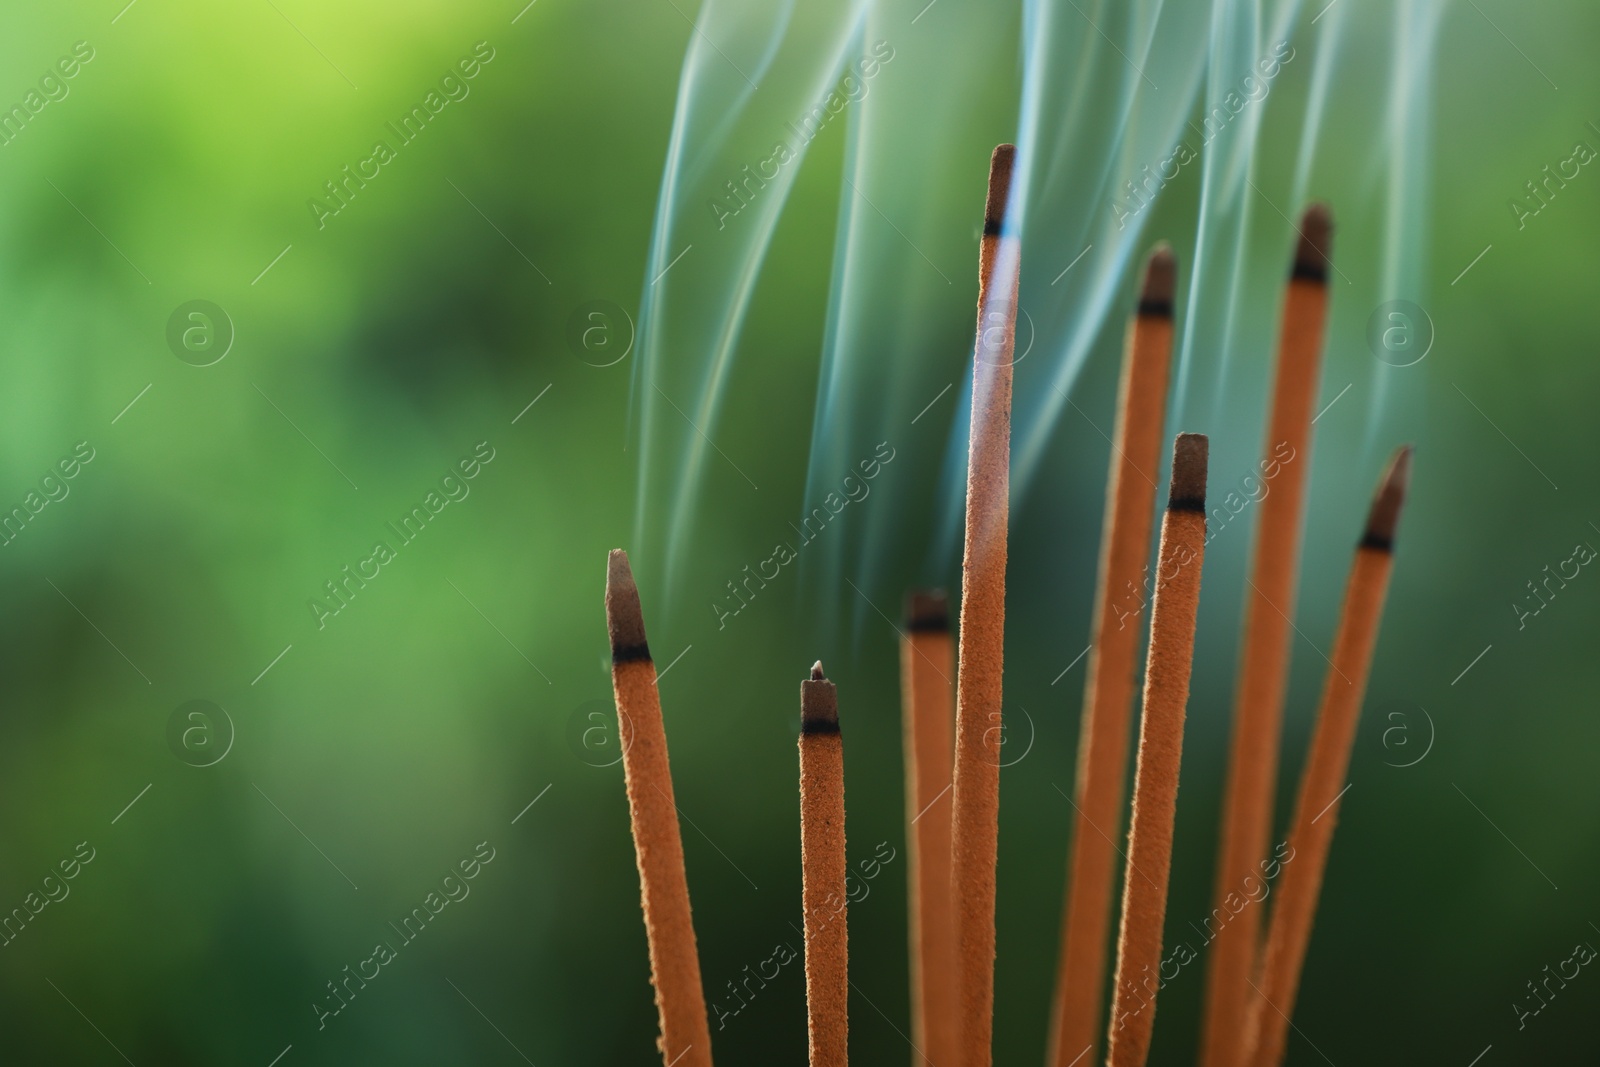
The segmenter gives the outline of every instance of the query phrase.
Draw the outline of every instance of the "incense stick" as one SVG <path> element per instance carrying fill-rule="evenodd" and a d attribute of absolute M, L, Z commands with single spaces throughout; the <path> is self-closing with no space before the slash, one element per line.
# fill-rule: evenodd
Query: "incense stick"
<path fill-rule="evenodd" d="M 1111 1022 L 1109 1028 L 1108 1067 L 1144 1067 L 1153 1029 L 1185 716 L 1189 688 L 1206 532 L 1205 503 L 1208 439 L 1198 434 L 1179 434 L 1175 442 L 1169 499 L 1163 519 L 1144 690 Z"/>
<path fill-rule="evenodd" d="M 950 886 L 951 809 L 954 659 L 946 595 L 941 591 L 914 592 L 908 596 L 901 660 L 908 864 L 908 898 L 912 1025 L 911 1042 L 930 1063 L 955 1065 L 957 1017 L 956 960 Z"/>
<path fill-rule="evenodd" d="M 1284 867 L 1264 951 L 1259 985 L 1251 999 L 1244 1061 L 1258 1067 L 1275 1067 L 1281 1062 L 1335 826 L 1392 567 L 1392 546 L 1409 476 L 1411 449 L 1402 447 L 1394 457 L 1376 493 L 1350 575 L 1307 761 L 1302 775 L 1289 842 L 1294 863 Z"/>
<path fill-rule="evenodd" d="M 952 881 L 956 911 L 962 1067 L 986 1067 L 990 1064 L 995 946 L 995 906 L 1009 473 L 1010 416 L 1019 256 L 1017 237 L 1003 228 L 1016 148 L 1000 144 L 992 156 L 980 253 L 979 308 L 971 412 L 960 628 L 953 800 Z"/>
<path fill-rule="evenodd" d="M 658 1046 L 665 1063 L 678 1067 L 712 1067 L 711 1047 L 661 707 L 637 589 L 625 552 L 615 549 L 609 555 L 605 601 L 613 664 L 612 673 L 631 822 L 660 1031 Z"/>
<path fill-rule="evenodd" d="M 1114 882 L 1115 838 L 1119 835 L 1136 658 L 1144 598 L 1143 572 L 1147 562 L 1167 388 L 1176 264 L 1169 247 L 1162 243 L 1149 258 L 1137 312 L 1130 325 L 1119 390 L 1079 742 L 1074 823 L 1048 1064 L 1067 1067 L 1098 1041 Z"/>
<path fill-rule="evenodd" d="M 1215 906 L 1221 908 L 1244 876 L 1253 874 L 1269 847 L 1283 705 L 1286 691 L 1306 485 L 1310 469 L 1311 424 L 1319 377 L 1328 299 L 1327 280 L 1332 223 L 1327 207 L 1315 204 L 1305 211 L 1285 300 L 1263 473 L 1277 467 L 1269 493 L 1261 500 L 1249 589 L 1246 598 L 1243 649 L 1235 699 L 1231 746 L 1215 881 Z M 1219 929 L 1209 949 L 1205 1010 L 1202 1028 L 1202 1067 L 1236 1067 L 1240 1057 L 1248 979 L 1259 943 L 1260 909 L 1246 908 Z"/>
<path fill-rule="evenodd" d="M 801 731 L 798 744 L 799 752 L 806 992 L 810 1067 L 847 1067 L 848 956 L 844 786 L 842 748 L 835 685 L 826 680 L 819 660 L 801 686 Z"/>

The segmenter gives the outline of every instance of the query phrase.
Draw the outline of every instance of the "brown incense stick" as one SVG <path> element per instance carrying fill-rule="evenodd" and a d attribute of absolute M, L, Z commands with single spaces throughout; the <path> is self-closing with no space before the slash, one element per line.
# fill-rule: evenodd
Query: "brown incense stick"
<path fill-rule="evenodd" d="M 1068 1067 L 1097 1043 L 1114 883 L 1115 838 L 1119 835 L 1137 650 L 1146 591 L 1143 583 L 1148 554 L 1167 389 L 1176 265 L 1170 249 L 1162 243 L 1148 260 L 1138 310 L 1131 324 L 1122 367 L 1079 742 L 1074 824 L 1048 1065 Z"/>
<path fill-rule="evenodd" d="M 655 996 L 661 1033 L 658 1044 L 664 1063 L 679 1067 L 712 1067 L 711 1048 L 679 828 L 655 670 L 648 647 L 639 596 L 625 552 L 619 549 L 609 554 L 605 601 L 613 664 L 612 673 L 627 792 Z"/>
<path fill-rule="evenodd" d="M 1343 791 L 1348 787 L 1345 780 L 1391 572 L 1393 542 L 1409 476 L 1411 450 L 1403 447 L 1394 457 L 1375 496 L 1348 581 L 1335 642 L 1307 761 L 1302 775 L 1289 842 L 1291 849 L 1279 883 L 1263 956 L 1260 979 L 1250 998 L 1243 1062 L 1258 1067 L 1276 1067 L 1281 1063 Z"/>
<path fill-rule="evenodd" d="M 954 656 L 946 595 L 941 591 L 911 593 L 907 599 L 905 633 L 901 645 L 901 664 L 907 833 L 912 1027 L 912 1044 L 930 1064 L 956 1064 L 957 1011 L 956 960 L 951 901 L 950 868 Z"/>
<path fill-rule="evenodd" d="M 952 881 L 956 912 L 962 1067 L 989 1067 L 991 1060 L 1000 751 L 1012 381 L 1020 249 L 1016 235 L 1004 229 L 1016 147 L 1003 143 L 992 156 L 980 253 L 979 298 L 969 445 L 958 678 L 953 800 Z"/>
<path fill-rule="evenodd" d="M 1209 439 L 1199 434 L 1179 434 L 1175 442 L 1169 499 L 1163 519 L 1146 671 L 1111 1020 L 1109 1031 L 1108 1067 L 1143 1067 L 1147 1060 L 1154 1021 L 1186 706 L 1189 688 L 1206 533 L 1205 498 Z"/>
<path fill-rule="evenodd" d="M 1246 596 L 1243 649 L 1235 699 L 1232 738 L 1215 881 L 1216 907 L 1223 908 L 1246 876 L 1254 875 L 1269 846 L 1283 707 L 1288 676 L 1297 575 L 1310 456 L 1311 430 L 1325 330 L 1332 223 L 1327 207 L 1319 204 L 1305 210 L 1283 312 L 1273 398 L 1262 474 L 1268 489 L 1260 504 L 1249 589 Z M 1238 1067 L 1249 976 L 1259 944 L 1260 909 L 1246 907 L 1219 929 L 1208 951 L 1206 1000 L 1202 1033 L 1202 1067 Z"/>
<path fill-rule="evenodd" d="M 799 750 L 806 993 L 810 1067 L 847 1067 L 848 956 L 844 786 L 842 748 L 835 685 L 826 680 L 819 660 L 801 686 L 801 728 Z"/>

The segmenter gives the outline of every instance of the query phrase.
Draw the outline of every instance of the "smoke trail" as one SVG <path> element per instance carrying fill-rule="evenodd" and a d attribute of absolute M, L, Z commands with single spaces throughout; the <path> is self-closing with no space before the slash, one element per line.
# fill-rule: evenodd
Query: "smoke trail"
<path fill-rule="evenodd" d="M 1300 4 L 1283 4 L 1264 31 L 1260 5 L 1222 1 L 1214 7 L 1209 39 L 1209 75 L 1198 121 L 1189 123 L 1204 149 L 1189 306 L 1178 346 L 1174 417 L 1183 420 L 1192 392 L 1191 382 L 1200 352 L 1216 354 L 1210 423 L 1216 424 L 1235 377 L 1234 355 L 1243 347 L 1259 348 L 1265 335 L 1258 325 L 1273 318 L 1259 315 L 1263 301 L 1251 300 L 1251 239 L 1257 216 L 1264 217 L 1272 230 L 1292 237 L 1302 193 L 1284 200 L 1262 190 L 1258 165 L 1262 126 L 1274 99 L 1273 87 L 1300 56 L 1288 40 Z M 1282 263 L 1274 263 L 1263 275 L 1275 295 L 1282 280 Z M 1241 321 L 1256 327 L 1255 333 L 1241 336 Z"/>
<path fill-rule="evenodd" d="M 634 386 L 640 447 L 636 542 L 661 527 L 669 576 L 680 567 L 705 478 L 751 479 L 713 442 L 751 296 L 809 142 L 792 118 L 826 110 L 848 128 L 801 520 L 879 443 L 942 452 L 942 473 L 933 495 L 902 467 L 870 488 L 877 501 L 851 511 L 800 563 L 831 617 L 846 579 L 857 587 L 856 617 L 881 607 L 867 600 L 868 577 L 902 565 L 908 522 L 931 513 L 924 576 L 946 574 L 960 541 L 972 356 L 971 302 L 983 180 L 997 115 L 1014 114 L 1018 162 L 1011 207 L 1023 249 L 1013 443 L 1013 499 L 1024 496 L 1052 444 L 1070 398 L 1089 355 L 1118 337 L 1151 220 L 1193 217 L 1193 235 L 1162 233 L 1179 247 L 1184 315 L 1175 354 L 1174 421 L 1184 416 L 1203 384 L 1213 422 L 1250 373 L 1267 364 L 1289 242 L 1308 192 L 1350 196 L 1350 168 L 1321 165 L 1327 115 L 1344 104 L 1332 87 L 1349 66 L 1340 55 L 1347 22 L 1367 16 L 1340 2 L 1309 14 L 1298 0 L 1166 4 L 1160 0 L 1023 0 L 1019 38 L 1011 13 L 966 4 L 897 5 L 861 0 L 770 10 L 755 0 L 707 0 L 685 60 L 650 252 Z M 1387 124 L 1375 162 L 1386 181 L 1381 273 L 1384 293 L 1414 293 L 1421 274 L 1428 91 L 1442 0 L 1404 0 L 1395 13 Z M 1281 78 L 1303 87 L 1303 111 L 1269 126 L 1269 116 L 1283 111 Z M 1381 412 L 1388 368 L 1379 368 L 1371 419 Z M 788 149 L 781 163 L 770 163 L 774 136 Z M 842 75 L 859 83 L 841 96 Z"/>
<path fill-rule="evenodd" d="M 1192 42 L 1202 38 L 1203 8 L 1149 3 L 1056 6 L 1031 0 L 1024 7 L 1024 81 L 1017 139 L 1021 172 L 1019 183 L 1024 264 L 1020 305 L 1037 336 L 1031 353 L 1017 369 L 1012 482 L 1014 499 L 1027 491 L 1079 374 L 1125 282 L 1128 264 L 1143 247 L 1143 232 L 1156 196 L 1182 169 L 1179 135 L 1206 63 Z M 946 491 L 935 557 L 950 558 L 959 539 L 966 425 L 963 417 L 952 433 L 942 482 Z M 970 367 L 960 406 L 965 412 L 970 395 Z"/>
<path fill-rule="evenodd" d="M 962 357 L 944 346 L 954 323 L 970 337 L 975 252 L 989 148 L 973 128 L 980 125 L 971 104 L 1014 47 L 1013 27 L 978 5 L 938 5 L 915 18 L 878 7 L 869 18 L 866 38 L 892 42 L 896 57 L 851 119 L 806 486 L 800 510 L 803 516 L 881 441 L 893 447 L 937 447 L 955 402 L 952 386 Z M 919 494 L 904 477 L 882 479 L 871 489 L 877 499 L 859 510 L 857 526 L 864 550 L 854 554 L 853 579 L 859 589 L 904 529 L 903 517 Z M 826 618 L 840 593 L 847 538 L 831 535 L 802 557 L 808 585 L 820 591 Z M 953 216 L 948 203 L 968 202 L 969 212 Z M 861 597 L 854 597 L 856 615 L 873 610 Z M 908 121 L 916 115 L 940 116 L 938 122 Z"/>
<path fill-rule="evenodd" d="M 633 401 L 638 407 L 639 478 L 636 493 L 635 550 L 661 553 L 669 592 L 673 588 L 712 451 L 714 434 L 754 286 L 786 200 L 817 129 L 831 118 L 830 94 L 851 41 L 858 37 L 865 11 L 864 2 L 810 4 L 797 16 L 792 3 L 709 0 L 699 15 L 682 70 L 641 306 L 639 358 L 634 366 Z M 646 531 L 664 527 L 668 533 L 662 549 L 646 543 Z M 758 492 L 739 465 L 723 453 L 721 458 Z"/>
<path fill-rule="evenodd" d="M 1420 149 L 1428 142 L 1431 129 L 1431 75 L 1443 7 L 1442 0 L 1405 0 L 1394 8 L 1395 28 L 1390 70 L 1392 104 L 1386 122 L 1384 153 L 1388 179 L 1385 201 L 1380 296 L 1383 301 L 1404 297 L 1421 304 L 1424 253 L 1427 243 L 1428 154 Z M 1378 361 L 1365 428 L 1364 453 L 1372 452 L 1402 368 Z M 1409 393 L 1420 393 L 1420 376 L 1412 373 Z M 1421 322 L 1411 324 L 1414 330 L 1431 329 Z"/>

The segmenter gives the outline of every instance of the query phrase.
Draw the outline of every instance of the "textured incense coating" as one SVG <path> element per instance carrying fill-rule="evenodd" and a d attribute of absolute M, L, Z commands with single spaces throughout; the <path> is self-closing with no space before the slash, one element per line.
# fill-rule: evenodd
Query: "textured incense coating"
<path fill-rule="evenodd" d="M 799 754 L 806 991 L 809 1043 L 810 1067 L 847 1067 L 848 963 L 844 780 L 835 686 L 824 677 L 820 660 L 801 686 L 802 728 L 798 743 Z"/>
<path fill-rule="evenodd" d="M 1113 896 L 1131 708 L 1135 690 L 1136 658 L 1147 593 L 1144 584 L 1154 506 L 1168 382 L 1176 266 L 1171 250 L 1163 243 L 1149 258 L 1137 314 L 1130 325 L 1120 383 L 1079 741 L 1074 821 L 1048 1065 L 1066 1067 L 1098 1041 Z"/>
<path fill-rule="evenodd" d="M 941 591 L 911 593 L 907 599 L 905 635 L 901 643 L 902 714 L 906 800 L 912 1028 L 911 1042 L 931 1064 L 956 1064 L 957 1021 L 956 963 L 950 878 L 952 758 L 955 666 L 946 595 Z"/>
<path fill-rule="evenodd" d="M 1206 535 L 1204 504 L 1208 440 L 1200 434 L 1179 434 L 1174 448 L 1172 490 L 1163 520 L 1147 662 L 1116 971 L 1109 1036 L 1108 1067 L 1143 1067 L 1147 1060 L 1154 1021 L 1182 745 Z"/>
<path fill-rule="evenodd" d="M 1215 906 L 1225 908 L 1225 900 L 1268 853 L 1278 766 L 1282 712 L 1288 678 L 1307 477 L 1310 471 L 1311 423 L 1318 386 L 1328 299 L 1326 272 L 1331 244 L 1331 216 L 1322 204 L 1306 209 L 1285 300 L 1263 474 L 1277 466 L 1276 476 L 1266 480 L 1267 493 L 1260 503 L 1251 572 L 1245 599 L 1243 651 L 1235 698 L 1232 738 L 1215 877 Z M 1263 908 L 1245 908 L 1219 929 L 1208 950 L 1206 1001 L 1202 1032 L 1202 1067 L 1237 1067 Z"/>
<path fill-rule="evenodd" d="M 1018 238 L 1003 228 L 1016 148 L 1001 144 L 993 153 L 980 254 L 979 300 L 969 447 L 959 655 L 953 801 L 952 876 L 955 897 L 961 1032 L 960 1067 L 989 1067 L 991 1060 L 1000 750 L 1012 380 L 1019 259 Z"/>
<path fill-rule="evenodd" d="M 664 1062 L 679 1067 L 712 1067 L 711 1046 L 662 715 L 656 683 L 656 672 L 648 650 L 638 592 L 624 551 L 614 549 L 609 556 L 605 602 L 613 659 L 612 673 L 629 807 L 661 1036 L 657 1044 Z"/>
<path fill-rule="evenodd" d="M 1392 543 L 1409 474 L 1411 450 L 1404 447 L 1395 455 L 1371 506 L 1368 523 L 1352 567 L 1307 762 L 1303 771 L 1289 840 L 1291 862 L 1284 866 L 1263 954 L 1259 991 L 1251 990 L 1244 1046 L 1246 1063 L 1254 1067 L 1275 1067 L 1281 1062 L 1335 826 L 1392 566 Z"/>

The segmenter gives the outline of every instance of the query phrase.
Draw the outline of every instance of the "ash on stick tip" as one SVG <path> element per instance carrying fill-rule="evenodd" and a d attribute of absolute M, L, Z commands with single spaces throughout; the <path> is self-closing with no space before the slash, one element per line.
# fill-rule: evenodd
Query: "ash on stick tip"
<path fill-rule="evenodd" d="M 1205 511 L 1209 441 L 1206 435 L 1193 433 L 1179 433 L 1174 444 L 1168 510 L 1184 510 Z"/>
<path fill-rule="evenodd" d="M 1332 252 L 1333 221 L 1331 212 L 1327 205 L 1319 202 L 1308 206 L 1302 216 L 1299 228 L 1299 239 L 1292 271 L 1292 276 L 1315 281 L 1326 281 Z"/>
<path fill-rule="evenodd" d="M 801 687 L 801 734 L 839 733 L 836 686 L 825 678 L 822 665 L 819 659 L 812 667 L 809 678 L 803 681 Z"/>
<path fill-rule="evenodd" d="M 638 591 L 626 553 L 619 548 L 609 552 L 605 598 L 607 622 L 614 663 L 650 659 Z"/>
<path fill-rule="evenodd" d="M 1015 146 L 1011 144 L 1000 144 L 994 150 L 991 161 L 984 220 L 984 236 L 1000 235 L 1006 211 L 1016 152 Z"/>
<path fill-rule="evenodd" d="M 1138 312 L 1143 315 L 1155 315 L 1168 318 L 1172 317 L 1177 275 L 1176 258 L 1169 244 L 1163 240 L 1156 246 L 1147 260 Z"/>
<path fill-rule="evenodd" d="M 1412 446 L 1402 446 L 1392 458 L 1370 507 L 1367 523 L 1361 546 L 1384 551 L 1391 551 L 1408 484 L 1413 450 Z"/>
<path fill-rule="evenodd" d="M 943 589 L 915 590 L 907 594 L 905 605 L 905 624 L 908 632 L 925 632 L 946 633 L 950 630 L 948 597 Z"/>

